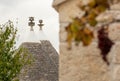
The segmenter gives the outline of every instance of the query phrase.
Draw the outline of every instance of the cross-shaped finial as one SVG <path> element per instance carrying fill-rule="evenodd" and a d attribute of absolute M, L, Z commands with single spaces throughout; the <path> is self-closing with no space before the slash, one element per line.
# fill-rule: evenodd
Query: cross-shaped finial
<path fill-rule="evenodd" d="M 39 23 L 38 25 L 40 28 L 40 30 L 42 30 L 42 26 L 44 26 L 44 24 L 42 24 L 43 22 L 43 20 L 39 20 L 40 25 Z"/>
<path fill-rule="evenodd" d="M 29 21 L 31 21 L 27 24 L 31 27 L 30 31 L 33 31 L 34 30 L 33 27 L 35 24 L 33 21 L 34 21 L 34 17 L 29 17 Z"/>

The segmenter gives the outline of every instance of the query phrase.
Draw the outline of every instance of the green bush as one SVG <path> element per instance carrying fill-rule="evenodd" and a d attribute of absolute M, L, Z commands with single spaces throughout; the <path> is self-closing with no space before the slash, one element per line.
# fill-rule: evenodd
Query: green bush
<path fill-rule="evenodd" d="M 15 48 L 15 39 L 17 31 L 18 30 L 14 29 L 14 26 L 12 22 L 10 21 L 9 20 L 6 24 L 2 25 L 1 24 L 0 31 L 0 81 L 19 81 L 19 79 L 17 79 L 18 74 L 19 74 L 21 69 L 26 65 L 31 63 L 31 59 L 29 57 L 28 59 L 28 54 L 27 50 L 21 47 L 18 49 Z"/>

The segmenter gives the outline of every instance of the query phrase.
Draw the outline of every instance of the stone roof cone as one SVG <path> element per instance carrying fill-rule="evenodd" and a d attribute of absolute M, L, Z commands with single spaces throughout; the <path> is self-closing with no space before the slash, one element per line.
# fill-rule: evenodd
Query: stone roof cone
<path fill-rule="evenodd" d="M 20 80 L 21 81 L 58 81 L 58 56 L 59 58 L 58 54 L 54 48 L 49 41 L 45 40 L 41 40 L 41 43 L 36 43 L 30 42 L 32 43 L 28 42 L 27 44 L 27 42 L 22 44 L 22 46 L 28 50 L 28 52 L 32 54 L 34 59 L 34 63 L 33 61 L 32 66 L 26 68 L 26 67 L 22 69 L 20 76 L 19 74 Z M 24 72 L 24 69 L 28 70 L 27 71 L 27 73 Z M 24 75 L 25 74 L 27 75 Z"/>
<path fill-rule="evenodd" d="M 20 81 L 58 81 L 58 57 L 59 57 L 57 52 L 49 41 L 50 40 L 46 40 L 48 39 L 42 37 L 45 37 L 44 33 L 43 33 L 41 25 L 42 26 L 44 25 L 41 23 L 39 24 L 38 24 L 41 28 L 40 27 L 39 34 L 37 34 L 39 37 L 36 42 L 36 39 L 29 40 L 25 42 L 23 42 L 21 46 L 22 46 L 28 50 L 28 52 L 32 54 L 34 59 L 34 63 L 33 61 L 32 66 L 23 68 L 20 75 L 19 74 Z M 29 35 L 36 38 L 35 36 L 37 36 L 33 33 L 35 33 L 33 27 L 32 28 L 33 24 L 33 21 L 32 24 Z M 28 70 L 27 71 L 27 73 L 24 72 L 24 69 Z M 29 24 L 30 26 L 30 23 Z M 38 41 L 40 42 L 37 42 Z"/>

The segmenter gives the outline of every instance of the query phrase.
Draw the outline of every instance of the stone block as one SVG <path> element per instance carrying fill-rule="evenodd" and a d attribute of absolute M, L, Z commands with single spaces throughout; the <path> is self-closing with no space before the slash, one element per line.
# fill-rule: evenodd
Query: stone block
<path fill-rule="evenodd" d="M 79 0 L 69 0 L 69 2 L 66 2 L 65 4 L 65 2 L 59 6 L 59 10 L 58 8 L 60 22 L 71 22 L 72 20 L 72 18 L 79 17 L 81 17 L 83 12 L 82 12 L 78 6 L 79 5 L 81 1 Z"/>
<path fill-rule="evenodd" d="M 113 0 L 117 2 L 114 2 L 115 4 L 111 6 L 111 9 L 114 10 L 120 10 L 120 2 L 117 1 L 119 0 Z"/>
<path fill-rule="evenodd" d="M 115 24 L 111 24 L 109 28 L 109 36 L 111 40 L 116 41 L 120 41 L 120 23 L 113 23 Z"/>

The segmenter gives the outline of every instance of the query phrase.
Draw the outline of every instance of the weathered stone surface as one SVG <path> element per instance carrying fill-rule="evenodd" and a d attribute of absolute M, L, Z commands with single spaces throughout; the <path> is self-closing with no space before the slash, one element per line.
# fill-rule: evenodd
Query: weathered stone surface
<path fill-rule="evenodd" d="M 65 42 L 66 36 L 66 32 L 64 26 L 65 28 L 66 24 L 72 21 L 71 18 L 78 17 L 82 17 L 80 16 L 84 13 L 78 8 L 79 2 L 81 5 L 80 0 L 66 0 L 65 2 L 58 5 L 55 6 L 57 6 L 57 10 L 59 14 L 60 24 L 60 59 L 59 64 L 60 62 L 59 79 L 61 81 L 120 81 L 119 75 L 120 75 L 119 69 L 120 70 L 119 54 L 120 44 L 118 43 L 120 40 L 120 22 L 110 24 L 109 30 L 109 35 L 110 39 L 114 41 L 115 43 L 116 44 L 112 47 L 110 52 L 108 56 L 108 59 L 110 63 L 110 66 L 107 66 L 105 62 L 102 59 L 100 55 L 100 51 L 97 47 L 97 31 L 99 28 L 94 29 L 95 34 L 94 43 L 87 47 L 83 47 L 81 42 L 80 45 L 81 46 L 75 47 L 73 42 L 72 50 L 67 50 L 67 46 Z M 99 18 L 104 19 L 104 18 L 107 20 L 107 23 L 111 22 L 111 19 L 119 20 L 120 18 L 120 4 L 117 2 L 120 2 L 120 0 L 113 0 L 114 4 L 115 3 L 117 4 L 112 5 L 110 11 L 107 11 Z M 89 0 L 81 0 L 86 3 Z M 103 24 L 103 23 L 105 24 L 106 22 L 101 23 Z"/>
<path fill-rule="evenodd" d="M 41 40 L 42 49 L 46 52 L 46 56 L 49 55 L 49 56 L 54 63 L 58 70 L 59 66 L 58 60 L 59 62 L 59 60 L 57 51 L 54 49 L 52 48 L 54 48 L 50 42 L 46 40 L 47 41 L 43 40 L 44 41 Z M 47 52 L 47 50 L 48 50 L 48 51 Z"/>
<path fill-rule="evenodd" d="M 34 59 L 34 61 L 31 66 L 27 67 L 29 66 L 24 67 L 22 71 L 21 72 L 20 77 L 20 81 L 58 81 L 58 54 L 54 48 L 52 46 L 49 41 L 44 41 L 46 40 L 42 41 L 41 40 L 41 44 L 39 43 L 23 43 L 22 46 L 28 49 L 29 53 L 31 53 L 33 55 Z M 25 74 L 26 69 L 27 71 Z"/>
<path fill-rule="evenodd" d="M 113 75 L 112 77 L 111 75 L 112 79 L 111 81 L 120 81 L 120 65 L 114 65 L 113 71 Z"/>
<path fill-rule="evenodd" d="M 75 53 L 79 55 L 83 55 L 87 56 L 91 55 L 96 56 L 100 56 L 100 51 L 97 47 L 97 43 L 92 43 L 91 45 L 87 46 L 83 46 L 83 45 L 81 42 L 79 46 L 75 46 L 74 42 L 72 45 L 72 49 L 70 50 L 67 49 L 67 45 L 68 47 L 67 42 L 63 42 L 65 43 L 61 43 L 60 48 L 61 55 L 62 53 L 64 56 L 64 52 L 66 55 L 67 52 L 70 53 L 71 56 L 73 52 L 74 53 Z"/>
<path fill-rule="evenodd" d="M 116 5 L 112 5 L 111 8 L 113 10 L 120 10 L 120 6 L 119 8 L 120 4 L 119 2 L 120 2 L 119 0 L 115 0 L 113 0 L 117 2 L 114 2 L 115 4 Z"/>
<path fill-rule="evenodd" d="M 80 2 L 80 0 L 68 0 L 70 1 L 65 3 L 61 5 L 60 4 L 59 10 L 58 8 L 60 22 L 71 22 L 72 20 L 72 18 L 79 17 L 81 17 L 82 13 L 81 15 L 82 12 L 78 6 Z"/>
<path fill-rule="evenodd" d="M 111 55 L 112 63 L 116 64 L 120 64 L 120 43 L 118 42 L 117 41 L 113 47 L 113 50 L 111 50 Z"/>
<path fill-rule="evenodd" d="M 109 36 L 111 40 L 116 41 L 120 41 L 120 23 L 113 23 L 115 24 L 111 24 L 109 28 Z"/>
<path fill-rule="evenodd" d="M 107 65 L 106 64 L 102 59 L 100 55 L 100 51 L 97 49 L 96 44 L 91 44 L 91 45 L 87 47 L 83 47 L 81 44 L 79 47 L 74 47 L 73 45 L 73 49 L 68 51 L 66 48 L 67 48 L 65 43 L 61 43 L 60 48 L 60 61 L 59 80 L 62 81 L 109 81 L 109 73 L 108 75 L 109 70 Z"/>
<path fill-rule="evenodd" d="M 108 23 L 112 21 L 119 20 L 120 20 L 120 10 L 115 10 L 109 9 L 111 10 L 108 10 L 98 16 L 96 19 L 100 24 L 101 21 L 104 25 L 104 23 Z"/>
<path fill-rule="evenodd" d="M 61 27 L 60 30 L 61 35 L 60 36 L 60 42 L 65 42 L 67 37 L 67 33 L 65 29 L 65 27 L 69 25 L 69 23 L 61 23 L 60 26 Z"/>
<path fill-rule="evenodd" d="M 56 6 L 66 1 L 67 0 L 54 0 L 53 2 L 53 6 Z"/>

